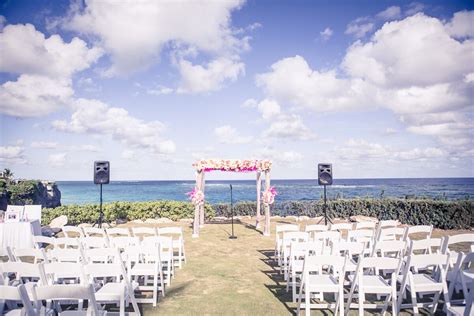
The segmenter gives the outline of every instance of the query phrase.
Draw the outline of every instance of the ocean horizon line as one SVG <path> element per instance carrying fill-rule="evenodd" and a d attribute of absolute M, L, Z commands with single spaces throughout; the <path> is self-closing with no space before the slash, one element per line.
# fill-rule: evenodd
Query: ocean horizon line
<path fill-rule="evenodd" d="M 369 177 L 365 178 L 333 178 L 334 181 L 342 180 L 400 180 L 423 179 L 474 179 L 474 176 L 468 176 L 464 177 L 387 177 L 373 178 Z M 195 181 L 195 179 L 154 179 L 152 180 L 148 179 L 144 180 L 138 179 L 129 179 L 127 180 L 119 179 L 117 180 L 110 180 L 110 182 L 186 182 Z M 271 181 L 308 181 L 312 180 L 316 181 L 319 179 L 316 177 L 314 178 L 272 178 Z M 255 181 L 255 179 L 206 179 L 206 182 L 221 181 L 229 181 L 238 182 Z M 48 181 L 61 182 L 93 182 L 93 179 L 89 179 L 85 180 L 50 180 Z"/>

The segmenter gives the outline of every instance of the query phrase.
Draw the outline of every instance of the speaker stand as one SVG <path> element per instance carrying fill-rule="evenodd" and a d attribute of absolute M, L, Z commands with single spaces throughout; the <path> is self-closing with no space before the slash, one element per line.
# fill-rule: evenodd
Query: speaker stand
<path fill-rule="evenodd" d="M 100 184 L 100 205 L 99 216 L 98 218 L 93 225 L 94 228 L 97 225 L 98 228 L 102 228 L 102 224 L 105 223 L 109 225 L 109 227 L 112 227 L 110 223 L 105 218 L 103 211 L 103 201 L 102 196 L 103 198 L 102 189 L 102 185 L 104 184 Z"/>
<path fill-rule="evenodd" d="M 320 224 L 324 218 L 325 225 L 329 224 L 328 223 L 328 222 L 332 224 L 332 222 L 330 218 L 327 213 L 327 198 L 326 189 L 326 185 L 323 185 L 324 189 L 324 197 L 323 214 L 323 218 L 317 223 Z"/>

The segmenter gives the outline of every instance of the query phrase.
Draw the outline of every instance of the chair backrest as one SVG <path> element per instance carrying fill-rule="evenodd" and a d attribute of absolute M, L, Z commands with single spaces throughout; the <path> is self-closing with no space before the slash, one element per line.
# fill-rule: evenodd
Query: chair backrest
<path fill-rule="evenodd" d="M 406 227 L 392 227 L 388 228 L 382 228 L 379 232 L 378 240 L 391 240 L 402 239 L 405 235 Z"/>
<path fill-rule="evenodd" d="M 109 237 L 124 236 L 133 236 L 128 228 L 119 228 L 115 227 L 117 228 L 108 228 L 107 227 L 106 232 Z"/>
<path fill-rule="evenodd" d="M 156 236 L 158 235 L 156 229 L 153 227 L 132 227 L 132 231 L 134 236 L 138 237 L 141 236 L 147 236 L 145 235 L 152 236 Z"/>
<path fill-rule="evenodd" d="M 355 223 L 354 228 L 355 230 L 364 229 L 371 229 L 375 230 L 378 223 L 370 221 L 365 221 L 367 222 L 359 222 Z"/>
<path fill-rule="evenodd" d="M 376 271 L 384 269 L 389 270 L 396 270 L 395 275 L 398 275 L 399 270 L 401 267 L 402 258 L 379 257 L 373 257 L 360 257 L 358 265 L 358 272 L 361 276 L 367 268 L 370 273 L 375 267 Z"/>
<path fill-rule="evenodd" d="M 83 231 L 86 237 L 92 237 L 97 236 L 106 238 L 105 237 L 107 236 L 105 231 L 103 228 L 93 227 L 85 227 L 84 226 Z"/>
<path fill-rule="evenodd" d="M 328 231 L 329 229 L 328 225 L 316 224 L 312 224 L 310 225 L 306 225 L 305 228 L 305 232 L 317 232 Z"/>
<path fill-rule="evenodd" d="M 283 246 L 289 247 L 291 242 L 295 241 L 304 242 L 308 241 L 309 237 L 308 233 L 307 232 L 293 231 L 287 231 L 283 233 Z"/>
<path fill-rule="evenodd" d="M 378 226 L 381 228 L 396 227 L 401 223 L 397 220 L 381 220 Z"/>
<path fill-rule="evenodd" d="M 84 256 L 86 260 L 86 262 L 91 263 L 112 263 L 117 261 L 116 254 L 117 256 L 117 250 L 114 248 L 91 248 L 89 249 L 85 249 L 84 252 Z"/>
<path fill-rule="evenodd" d="M 375 236 L 375 231 L 370 229 L 358 229 L 360 230 L 356 230 L 348 231 L 348 236 L 347 240 L 350 241 L 364 241 L 373 240 Z"/>
<path fill-rule="evenodd" d="M 286 232 L 298 232 L 299 230 L 299 226 L 296 224 L 281 224 L 276 226 L 276 238 L 277 240 L 282 238 L 282 234 L 283 234 Z"/>
<path fill-rule="evenodd" d="M 468 234 L 464 234 L 452 235 L 445 238 L 444 243 L 442 250 L 443 253 L 448 251 L 450 246 L 454 244 L 461 243 L 469 243 L 470 245 L 474 244 L 474 233 L 466 233 Z"/>
<path fill-rule="evenodd" d="M 403 256 L 406 251 L 406 241 L 402 240 L 382 240 L 384 241 L 380 241 L 376 242 L 373 248 L 372 256 L 381 255 L 379 256 L 386 257 L 392 257 L 399 258 Z"/>
<path fill-rule="evenodd" d="M 48 254 L 49 259 L 53 262 L 84 262 L 85 260 L 84 255 L 82 249 L 76 248 L 77 249 L 69 248 L 64 249 L 60 248 L 54 248 L 49 251 Z"/>
<path fill-rule="evenodd" d="M 14 256 L 16 260 L 16 261 L 29 262 L 33 259 L 34 263 L 43 262 L 47 262 L 47 256 L 44 250 L 45 249 L 29 248 L 14 248 L 13 251 Z"/>
<path fill-rule="evenodd" d="M 351 241 L 340 240 L 338 241 L 335 240 L 330 242 L 331 248 L 331 253 L 334 255 L 341 255 L 343 256 L 348 255 L 352 257 L 352 256 L 357 255 L 357 256 L 363 254 L 366 246 L 366 243 L 363 242 Z"/>
<path fill-rule="evenodd" d="M 0 263 L 0 272 L 2 273 L 5 280 L 10 280 L 10 276 L 14 275 L 15 280 L 23 281 L 23 278 L 33 278 L 37 279 L 42 283 L 46 282 L 46 278 L 44 273 L 43 264 L 41 263 L 37 264 L 24 262 L 14 262 L 10 261 L 8 262 Z"/>
<path fill-rule="evenodd" d="M 424 269 L 431 266 L 435 266 L 439 267 L 443 270 L 447 268 L 449 258 L 447 254 L 423 254 L 415 255 L 413 254 L 408 257 L 407 266 L 416 270 L 420 269 Z"/>
<path fill-rule="evenodd" d="M 58 285 L 53 285 L 39 286 L 34 288 L 34 294 L 36 298 L 36 302 L 37 306 L 40 306 L 42 301 L 47 300 L 59 301 L 82 300 L 88 300 L 88 312 L 92 315 L 99 315 L 97 304 L 94 292 L 93 285 L 80 285 L 70 284 L 66 285 L 60 284 Z"/>
<path fill-rule="evenodd" d="M 432 225 L 417 225 L 415 226 L 409 226 L 406 230 L 405 234 L 404 239 L 410 238 L 410 235 L 417 234 L 421 234 L 423 235 L 418 237 L 426 238 L 430 238 L 432 233 L 433 227 Z"/>
<path fill-rule="evenodd" d="M 77 237 L 62 237 L 58 238 L 55 238 L 55 245 L 54 243 L 55 248 L 78 248 L 81 246 L 80 241 L 81 240 Z"/>
<path fill-rule="evenodd" d="M 107 239 L 103 237 L 83 237 L 81 238 L 80 239 L 81 245 L 85 248 L 83 249 L 94 248 L 103 248 L 108 247 L 109 244 Z"/>
<path fill-rule="evenodd" d="M 24 216 L 29 220 L 39 220 L 40 224 L 41 222 L 41 217 L 42 209 L 42 205 L 25 205 L 24 208 Z"/>
<path fill-rule="evenodd" d="M 39 314 L 34 308 L 23 283 L 18 286 L 0 285 L 0 315 L 3 315 L 4 307 L 4 300 L 10 301 L 14 301 L 16 302 L 21 301 L 23 306 L 22 311 L 17 315 L 21 315 L 34 316 Z"/>
<path fill-rule="evenodd" d="M 349 231 L 353 229 L 353 225 L 350 223 L 338 223 L 334 224 L 331 224 L 330 229 L 332 231 L 338 231 L 345 230 Z"/>
<path fill-rule="evenodd" d="M 340 275 L 342 271 L 345 262 L 345 258 L 341 256 L 335 255 L 320 255 L 316 256 L 306 256 L 304 261 L 303 274 L 306 279 L 310 272 L 315 272 L 320 273 L 325 270 L 322 268 L 328 267 L 332 267 L 327 271 L 331 270 L 335 275 Z"/>
<path fill-rule="evenodd" d="M 56 239 L 52 237 L 40 236 L 36 236 L 34 235 L 32 236 L 34 244 L 36 248 L 43 248 L 48 246 L 51 245 L 54 247 Z"/>
<path fill-rule="evenodd" d="M 69 281 L 72 279 L 79 279 L 80 283 L 85 284 L 86 281 L 83 269 L 83 263 L 65 262 L 53 262 L 49 263 L 44 263 L 44 270 L 45 274 L 48 279 L 48 284 L 56 284 L 61 283 L 65 278 Z"/>
<path fill-rule="evenodd" d="M 114 282 L 119 282 L 126 277 L 122 274 L 123 272 L 120 263 L 91 263 L 84 266 L 84 270 L 85 274 L 89 276 L 91 280 L 99 278 L 101 279 L 114 278 Z"/>
<path fill-rule="evenodd" d="M 443 244 L 443 239 L 445 238 L 427 238 L 429 239 L 414 240 L 410 240 L 410 242 L 408 250 L 408 255 L 413 254 L 419 254 L 421 251 L 421 254 L 432 253 L 441 253 L 442 246 Z"/>
<path fill-rule="evenodd" d="M 341 239 L 341 233 L 338 231 L 328 231 L 324 232 L 315 233 L 312 238 L 315 240 L 323 240 L 327 242 L 336 240 L 337 241 Z"/>
<path fill-rule="evenodd" d="M 62 230 L 66 237 L 84 237 L 84 235 L 83 231 L 81 227 L 73 226 L 64 226 L 63 225 Z"/>
<path fill-rule="evenodd" d="M 172 238 L 167 236 L 146 236 L 148 237 L 144 237 L 141 243 L 141 245 L 155 246 L 159 246 L 159 249 L 163 252 L 168 252 L 172 253 L 173 249 Z"/>
<path fill-rule="evenodd" d="M 183 232 L 182 227 L 178 227 L 174 226 L 175 227 L 162 227 L 158 228 L 158 235 L 178 235 L 182 237 L 183 236 Z"/>
<path fill-rule="evenodd" d="M 130 246 L 137 246 L 141 243 L 138 237 L 120 236 L 116 237 L 109 237 L 109 243 L 110 247 L 118 248 L 123 250 Z"/>

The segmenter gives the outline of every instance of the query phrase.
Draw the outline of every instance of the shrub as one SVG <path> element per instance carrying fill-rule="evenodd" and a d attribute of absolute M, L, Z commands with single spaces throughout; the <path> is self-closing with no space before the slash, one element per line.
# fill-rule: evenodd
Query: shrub
<path fill-rule="evenodd" d="M 115 202 L 103 204 L 103 209 L 106 220 L 111 221 L 118 219 L 134 220 L 139 219 L 144 220 L 148 218 L 155 218 L 166 217 L 174 221 L 184 218 L 194 218 L 194 205 L 189 202 L 167 201 L 148 201 L 146 202 Z M 42 222 L 47 225 L 53 219 L 61 215 L 66 215 L 68 218 L 68 224 L 75 225 L 82 223 L 94 223 L 97 219 L 99 215 L 99 204 L 86 204 L 84 205 L 66 205 L 54 208 L 49 208 L 43 209 L 42 216 Z M 215 216 L 215 212 L 211 205 L 205 203 L 205 213 L 207 218 L 211 218 Z"/>
<path fill-rule="evenodd" d="M 404 223 L 411 225 L 432 225 L 435 227 L 445 229 L 468 229 L 474 226 L 474 201 L 470 200 L 445 201 L 441 200 L 421 199 L 417 200 L 395 199 L 376 199 L 365 198 L 361 199 L 341 199 L 328 201 L 328 208 L 327 212 L 330 217 L 348 218 L 354 215 L 361 215 L 375 217 L 382 220 L 389 219 L 397 219 Z M 286 201 L 272 205 L 271 214 L 284 216 L 289 215 L 314 217 L 323 215 L 323 200 L 317 200 L 315 201 Z M 256 215 L 256 202 L 240 202 L 234 205 L 234 215 Z M 230 208 L 228 204 L 217 204 L 215 207 L 217 216 L 230 216 Z M 263 204 L 261 213 L 264 213 Z"/>

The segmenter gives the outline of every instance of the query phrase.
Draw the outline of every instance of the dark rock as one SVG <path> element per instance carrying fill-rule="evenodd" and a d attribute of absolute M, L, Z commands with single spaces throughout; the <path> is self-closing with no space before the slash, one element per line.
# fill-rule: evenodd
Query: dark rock
<path fill-rule="evenodd" d="M 116 219 L 116 225 L 125 224 L 128 222 L 126 219 Z"/>

